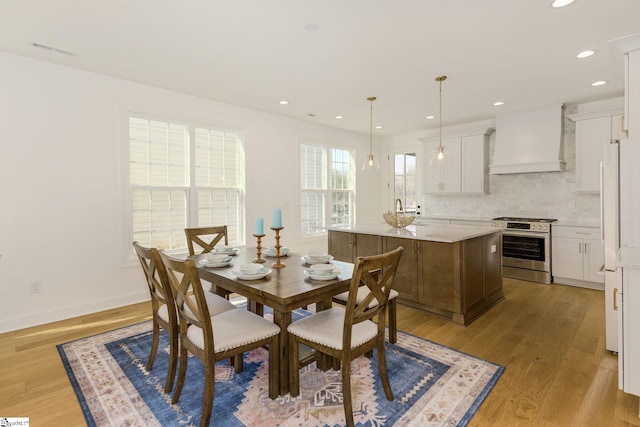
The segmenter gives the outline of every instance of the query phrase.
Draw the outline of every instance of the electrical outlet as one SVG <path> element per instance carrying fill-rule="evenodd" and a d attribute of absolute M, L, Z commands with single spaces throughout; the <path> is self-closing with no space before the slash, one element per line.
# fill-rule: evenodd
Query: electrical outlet
<path fill-rule="evenodd" d="M 33 294 L 41 293 L 42 289 L 42 281 L 38 280 L 30 283 L 30 293 Z"/>

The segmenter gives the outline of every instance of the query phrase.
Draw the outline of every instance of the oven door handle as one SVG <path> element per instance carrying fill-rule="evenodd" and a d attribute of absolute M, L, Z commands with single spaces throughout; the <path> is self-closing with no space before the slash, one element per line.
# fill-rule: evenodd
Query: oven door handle
<path fill-rule="evenodd" d="M 529 232 L 522 232 L 510 230 L 503 230 L 503 237 L 504 235 L 520 237 L 541 238 L 547 238 L 549 235 L 549 233 Z"/>

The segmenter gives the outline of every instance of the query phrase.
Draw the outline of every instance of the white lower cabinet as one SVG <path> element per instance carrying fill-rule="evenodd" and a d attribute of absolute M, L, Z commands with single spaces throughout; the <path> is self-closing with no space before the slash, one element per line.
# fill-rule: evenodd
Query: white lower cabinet
<path fill-rule="evenodd" d="M 640 323 L 640 248 L 621 248 L 618 258 L 618 283 L 617 302 L 619 329 L 618 339 L 619 343 L 618 359 L 619 379 L 619 389 L 631 394 L 640 396 L 640 335 L 637 330 Z"/>
<path fill-rule="evenodd" d="M 604 247 L 600 239 L 600 229 L 588 227 L 555 226 L 552 230 L 552 273 L 554 282 L 600 289 L 603 289 L 604 279 L 603 269 L 604 261 Z"/>

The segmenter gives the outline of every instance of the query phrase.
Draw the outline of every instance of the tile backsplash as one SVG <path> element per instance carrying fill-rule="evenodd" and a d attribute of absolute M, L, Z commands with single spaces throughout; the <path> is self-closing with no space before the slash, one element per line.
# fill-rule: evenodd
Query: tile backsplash
<path fill-rule="evenodd" d="M 491 218 L 503 216 L 556 218 L 562 220 L 599 221 L 600 200 L 598 194 L 585 194 L 576 192 L 576 179 L 575 156 L 576 152 L 575 135 L 575 123 L 565 116 L 563 124 L 563 149 L 566 171 L 523 174 L 499 175 L 489 175 L 490 183 L 490 193 L 485 195 L 423 196 L 422 205 L 422 215 L 426 217 L 433 216 L 437 217 L 446 216 Z M 492 157 L 495 142 L 494 133 L 490 142 L 490 156 Z"/>

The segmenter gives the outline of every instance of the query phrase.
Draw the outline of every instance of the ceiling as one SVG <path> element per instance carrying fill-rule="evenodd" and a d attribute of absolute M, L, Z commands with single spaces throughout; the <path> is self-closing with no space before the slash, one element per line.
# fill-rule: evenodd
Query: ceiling
<path fill-rule="evenodd" d="M 550 0 L 396 0 L 222 0 L 114 0 L 97 2 L 82 0 L 5 0 L 0 3 L 0 50 L 267 112 L 369 134 L 370 119 L 369 95 L 378 97 L 373 106 L 373 123 L 384 127 L 374 132 L 384 137 L 438 127 L 439 105 L 437 75 L 448 76 L 442 85 L 443 126 L 491 118 L 509 112 L 553 104 L 586 102 L 623 95 L 622 56 L 609 45 L 609 40 L 640 32 L 640 0 L 581 0 L 561 9 L 550 8 Z M 575 55 L 588 48 L 597 54 L 583 60 Z M 591 87 L 595 80 L 608 80 L 607 85 Z M 501 108 L 491 105 L 498 100 L 506 102 Z M 33 42 L 56 49 L 36 48 Z M 433 121 L 424 118 L 430 114 L 437 116 Z M 282 99 L 289 101 L 289 105 L 278 105 Z"/>

